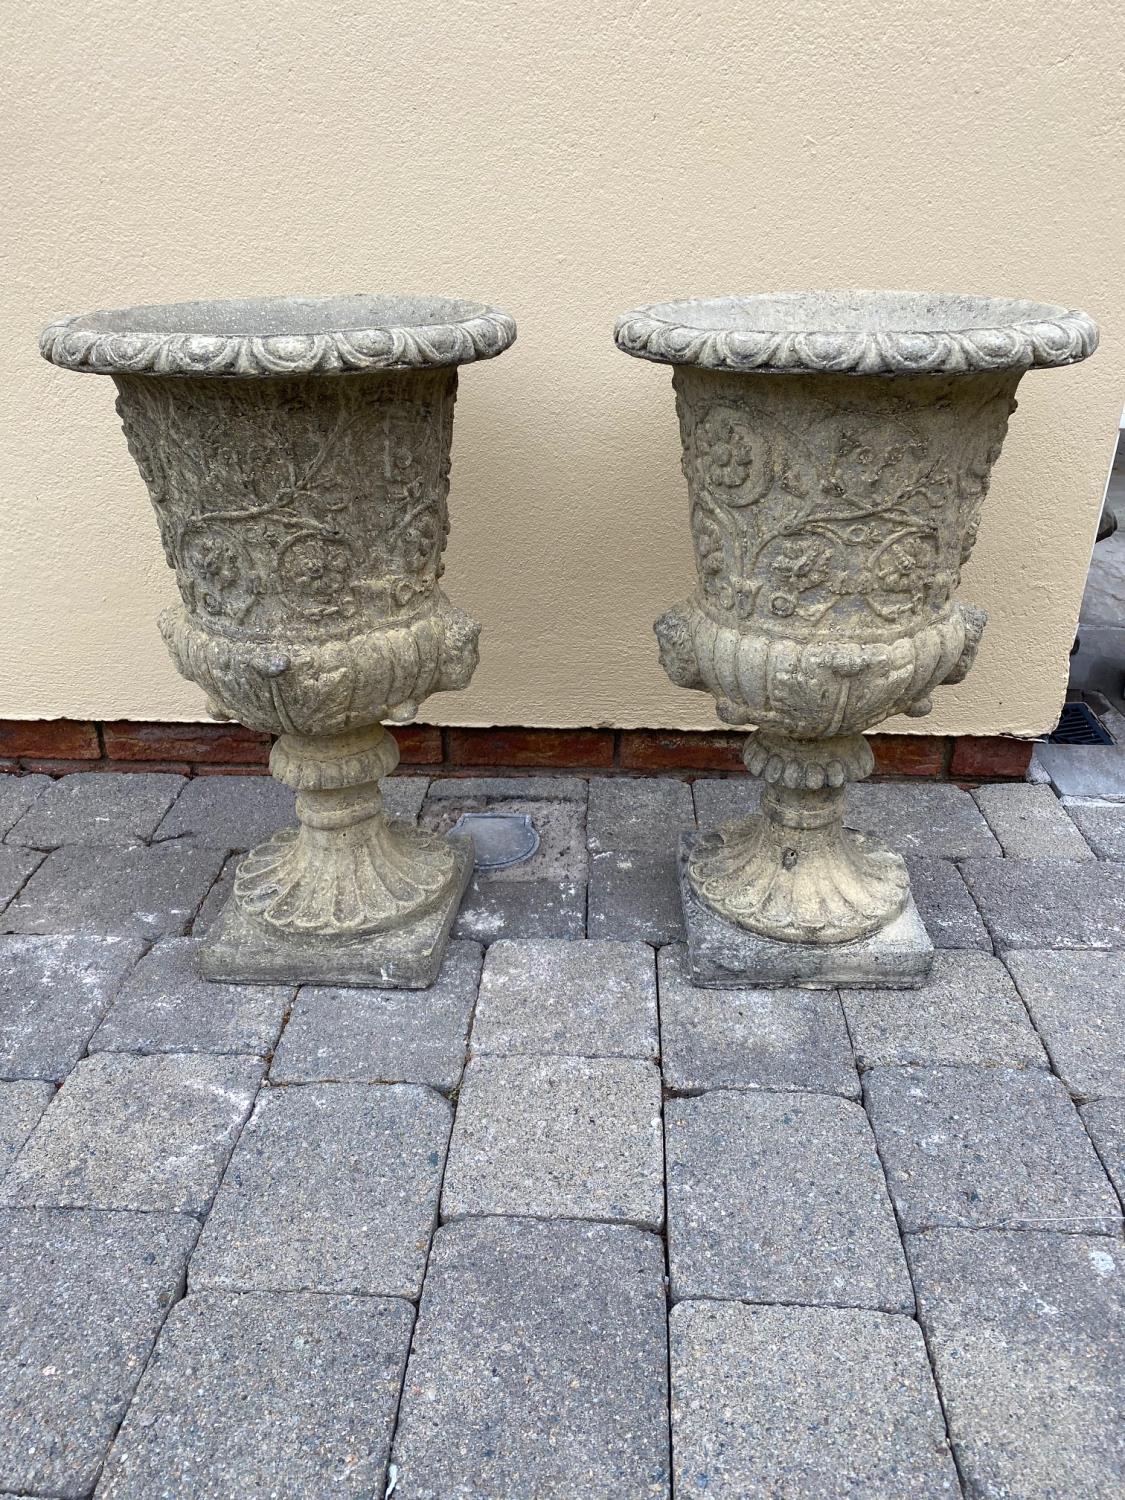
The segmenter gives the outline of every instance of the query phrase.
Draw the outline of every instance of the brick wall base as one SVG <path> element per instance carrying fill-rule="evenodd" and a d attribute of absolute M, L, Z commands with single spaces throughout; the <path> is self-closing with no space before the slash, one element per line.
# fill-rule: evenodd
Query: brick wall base
<path fill-rule="evenodd" d="M 632 774 L 740 772 L 743 733 L 650 730 L 499 728 L 478 729 L 407 726 L 394 729 L 403 766 L 446 775 L 554 770 L 613 772 Z M 102 722 L 58 720 L 0 720 L 0 771 L 57 774 L 78 770 L 158 770 L 191 775 L 266 772 L 271 737 L 236 725 L 208 723 Z M 909 777 L 974 783 L 985 780 L 1024 779 L 1034 742 L 1007 737 L 886 735 L 870 735 L 878 777 Z"/>

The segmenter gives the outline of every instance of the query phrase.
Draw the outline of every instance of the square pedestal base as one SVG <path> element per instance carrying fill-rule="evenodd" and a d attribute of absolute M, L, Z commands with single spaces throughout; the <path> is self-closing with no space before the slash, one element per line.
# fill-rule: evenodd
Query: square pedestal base
<path fill-rule="evenodd" d="M 451 839 L 457 850 L 455 881 L 444 902 L 406 926 L 357 938 L 306 936 L 298 940 L 274 934 L 244 914 L 231 895 L 200 949 L 199 966 L 206 979 L 238 983 L 313 984 L 424 990 L 436 981 L 451 930 L 473 869 L 472 845 L 468 840 Z"/>
<path fill-rule="evenodd" d="M 678 867 L 693 984 L 704 987 L 911 988 L 921 985 L 930 971 L 935 950 L 911 896 L 901 915 L 871 937 L 842 944 L 788 943 L 752 933 L 720 917 L 701 901 L 687 880 L 687 862 L 697 834 L 688 831 L 681 837 Z"/>

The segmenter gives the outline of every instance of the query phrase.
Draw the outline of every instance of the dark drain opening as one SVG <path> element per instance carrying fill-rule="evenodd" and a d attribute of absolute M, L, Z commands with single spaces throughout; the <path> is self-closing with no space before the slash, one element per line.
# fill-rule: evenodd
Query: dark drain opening
<path fill-rule="evenodd" d="M 1088 705 L 1081 702 L 1069 702 L 1064 705 L 1058 725 L 1048 737 L 1049 743 L 1079 745 L 1111 745 L 1115 742 Z"/>

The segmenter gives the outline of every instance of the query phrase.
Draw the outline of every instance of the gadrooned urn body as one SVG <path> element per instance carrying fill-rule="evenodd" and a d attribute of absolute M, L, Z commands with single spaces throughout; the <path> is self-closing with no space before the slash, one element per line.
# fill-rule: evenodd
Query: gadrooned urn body
<path fill-rule="evenodd" d="M 324 734 L 345 732 L 384 718 L 409 719 L 429 693 L 466 686 L 475 666 L 478 626 L 446 600 L 441 585 L 457 364 L 501 353 L 514 339 L 514 323 L 501 312 L 453 298 L 358 297 L 314 299 L 282 298 L 131 308 L 63 320 L 45 330 L 40 344 L 46 358 L 69 369 L 113 374 L 124 432 L 153 502 L 167 560 L 175 571 L 183 606 L 165 613 L 160 625 L 178 670 L 204 688 L 215 709 L 262 731 Z"/>
<path fill-rule="evenodd" d="M 896 713 L 925 713 L 934 687 L 961 679 L 970 667 L 984 624 L 983 612 L 952 599 L 976 536 L 991 469 L 1001 451 L 1018 381 L 1032 364 L 1064 364 L 1083 358 L 1097 345 L 1094 325 L 1082 314 L 1026 302 L 925 294 L 842 292 L 704 300 L 644 308 L 619 320 L 616 341 L 628 353 L 673 364 L 697 571 L 696 592 L 657 624 L 663 663 L 674 682 L 711 691 L 724 721 L 775 727 L 803 740 L 861 731 Z"/>

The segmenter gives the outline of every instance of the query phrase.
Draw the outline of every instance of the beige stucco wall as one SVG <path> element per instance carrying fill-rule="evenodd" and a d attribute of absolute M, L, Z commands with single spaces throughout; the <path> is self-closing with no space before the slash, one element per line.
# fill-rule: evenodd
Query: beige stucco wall
<path fill-rule="evenodd" d="M 784 5 L 756 0 L 300 0 L 36 0 L 6 8 L 2 276 L 0 717 L 200 718 L 203 696 L 169 666 L 153 618 L 174 593 L 145 495 L 114 418 L 112 382 L 55 371 L 37 358 L 36 332 L 51 315 L 105 305 L 221 294 L 409 289 L 451 291 L 498 302 L 519 320 L 519 342 L 502 360 L 464 372 L 455 441 L 449 593 L 485 623 L 481 667 L 469 692 L 429 700 L 424 715 L 436 722 L 712 726 L 710 700 L 671 688 L 657 664 L 651 619 L 688 589 L 691 561 L 668 370 L 623 358 L 610 340 L 615 313 L 663 295 L 847 284 L 1011 292 L 1084 307 L 1102 322 L 1103 348 L 1088 365 L 1027 377 L 962 592 L 993 615 L 976 670 L 915 731 L 1034 733 L 1050 726 L 1056 711 L 1125 386 L 1122 43 L 1106 0 L 800 0 Z"/>

